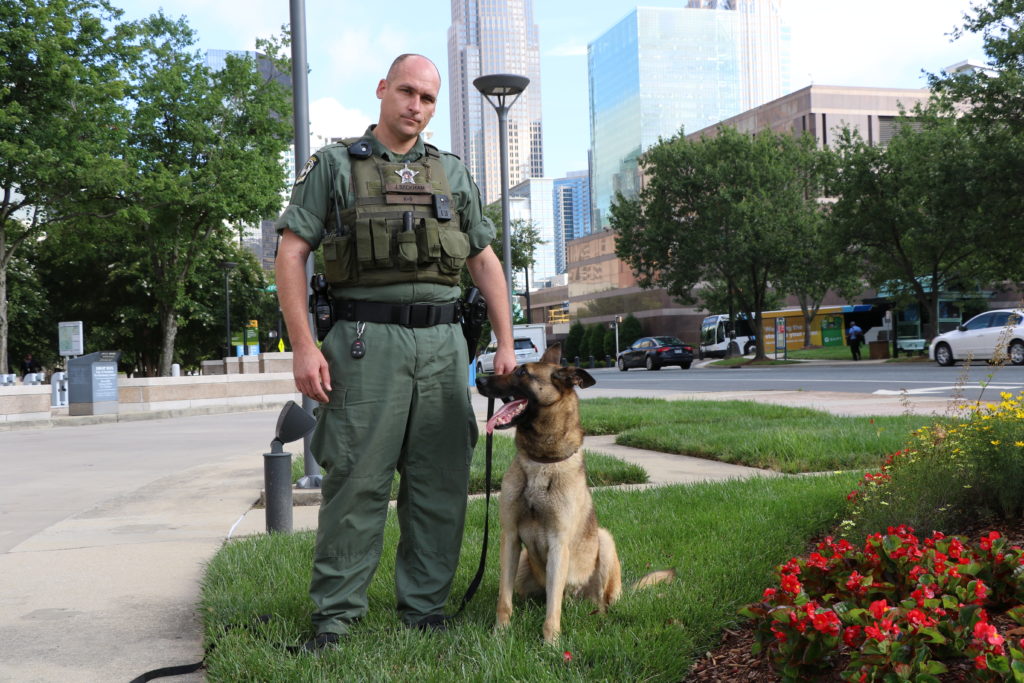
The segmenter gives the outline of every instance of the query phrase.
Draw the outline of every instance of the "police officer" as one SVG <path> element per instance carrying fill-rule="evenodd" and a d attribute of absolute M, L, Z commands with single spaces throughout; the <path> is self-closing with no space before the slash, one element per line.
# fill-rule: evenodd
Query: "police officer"
<path fill-rule="evenodd" d="M 405 54 L 397 58 L 375 91 L 380 103 L 379 121 L 362 136 L 317 150 L 297 176 L 290 203 L 276 225 L 281 236 L 276 271 L 279 299 L 293 348 L 293 372 L 298 391 L 322 404 L 310 448 L 325 471 L 310 591 L 316 635 L 302 646 L 310 652 L 336 644 L 367 610 L 367 588 L 378 564 L 391 483 L 396 469 L 400 474 L 398 514 L 401 535 L 397 551 L 395 583 L 398 615 L 407 627 L 443 631 L 443 610 L 457 566 L 465 516 L 469 466 L 478 432 L 468 390 L 468 354 L 457 320 L 458 276 L 464 264 L 489 304 L 489 317 L 499 343 L 494 370 L 508 373 L 515 366 L 507 291 L 502 267 L 490 246 L 495 228 L 482 214 L 479 192 L 459 158 L 424 143 L 419 135 L 433 116 L 440 85 L 438 68 L 424 56 Z M 319 350 L 308 329 L 305 271 L 306 256 L 321 245 L 334 303 L 334 323 Z"/>

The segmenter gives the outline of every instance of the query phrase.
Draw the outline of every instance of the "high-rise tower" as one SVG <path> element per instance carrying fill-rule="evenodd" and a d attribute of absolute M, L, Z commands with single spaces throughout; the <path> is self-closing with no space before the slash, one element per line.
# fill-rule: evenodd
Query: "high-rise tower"
<path fill-rule="evenodd" d="M 499 73 L 511 73 L 529 77 L 530 85 L 508 113 L 508 145 L 509 185 L 514 186 L 526 179 L 543 177 L 543 159 L 541 113 L 540 60 L 538 29 L 533 18 L 532 0 L 451 0 L 451 25 L 448 31 L 448 48 L 452 151 L 463 159 L 479 187 L 485 204 L 495 201 L 501 197 L 499 133 L 496 114 L 472 84 L 478 76 Z"/>
<path fill-rule="evenodd" d="M 784 95 L 788 88 L 788 30 L 781 25 L 780 0 L 689 0 L 685 8 L 638 7 L 587 47 L 590 88 L 592 230 L 608 227 L 609 208 L 617 192 L 634 197 L 639 188 L 638 157 L 660 139 L 697 130 Z"/>

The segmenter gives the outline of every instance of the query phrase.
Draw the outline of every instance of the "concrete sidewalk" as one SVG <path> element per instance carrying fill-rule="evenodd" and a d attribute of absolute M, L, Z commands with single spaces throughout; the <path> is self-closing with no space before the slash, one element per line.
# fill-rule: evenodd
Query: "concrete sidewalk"
<path fill-rule="evenodd" d="M 56 523 L 0 555 L 0 609 L 0 682 L 127 681 L 150 669 L 193 662 L 202 658 L 202 634 L 197 605 L 204 566 L 229 536 L 264 533 L 264 511 L 252 507 L 263 485 L 262 462 L 258 452 L 241 452 L 152 481 Z M 805 392 L 749 392 L 726 394 L 636 392 L 632 395 L 674 399 L 740 399 L 812 407 L 848 415 L 946 412 L 945 400 L 918 397 L 907 407 L 896 397 Z M 616 446 L 611 437 L 591 437 L 584 444 L 588 450 L 605 452 L 646 467 L 654 485 L 763 475 L 763 471 L 704 460 Z M 294 508 L 295 529 L 315 528 L 316 506 Z M 481 422 L 485 416 L 486 400 L 474 395 L 474 407 Z M 624 395 L 595 387 L 587 390 L 585 397 Z M 154 432 L 173 428 L 174 420 L 154 421 Z M 199 673 L 175 681 L 201 681 Z M 301 442 L 287 448 L 301 451 Z"/>

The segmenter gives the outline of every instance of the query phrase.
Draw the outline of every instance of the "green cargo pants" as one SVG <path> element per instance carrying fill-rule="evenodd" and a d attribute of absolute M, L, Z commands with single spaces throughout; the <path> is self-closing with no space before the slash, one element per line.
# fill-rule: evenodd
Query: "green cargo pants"
<path fill-rule="evenodd" d="M 325 470 L 310 593 L 315 606 L 313 621 L 318 633 L 346 633 L 350 624 L 367 612 L 367 590 L 379 561 L 391 484 L 396 468 L 401 476 L 397 510 L 400 532 L 396 561 L 395 584 L 398 614 L 407 625 L 443 611 L 459 557 L 466 509 L 469 467 L 478 432 L 469 397 L 467 351 L 460 327 L 456 323 L 416 329 L 396 325 L 367 323 L 362 338 L 367 346 L 364 358 L 353 359 L 349 350 L 356 337 L 356 322 L 336 322 L 322 347 L 330 368 L 332 388 L 329 404 L 320 408 L 311 444 L 312 453 Z"/>

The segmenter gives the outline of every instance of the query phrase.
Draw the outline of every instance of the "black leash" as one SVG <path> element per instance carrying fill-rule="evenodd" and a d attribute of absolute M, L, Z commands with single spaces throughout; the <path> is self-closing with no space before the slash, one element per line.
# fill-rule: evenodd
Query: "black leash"
<path fill-rule="evenodd" d="M 453 617 L 460 615 L 477 591 L 481 583 L 485 568 L 489 534 L 489 513 L 491 492 L 493 436 L 491 432 L 486 435 L 485 460 L 485 521 L 481 555 L 477 571 L 462 599 L 460 606 Z M 493 415 L 495 398 L 488 398 L 487 418 L 488 422 Z"/>

